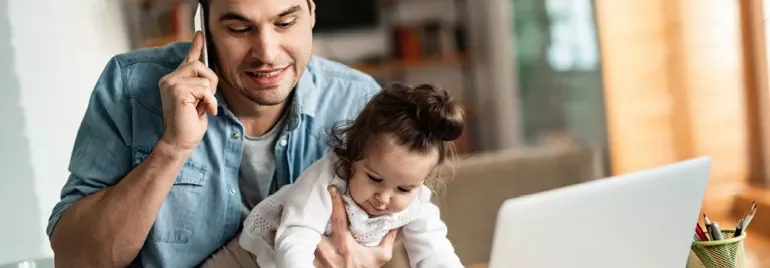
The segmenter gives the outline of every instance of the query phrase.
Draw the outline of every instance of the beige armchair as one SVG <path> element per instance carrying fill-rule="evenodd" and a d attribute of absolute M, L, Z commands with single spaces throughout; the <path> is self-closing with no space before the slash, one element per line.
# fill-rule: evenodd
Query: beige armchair
<path fill-rule="evenodd" d="M 510 198 L 574 184 L 595 179 L 601 175 L 598 171 L 593 151 L 586 147 L 562 144 L 543 148 L 507 151 L 475 155 L 461 161 L 456 165 L 455 176 L 446 186 L 442 194 L 435 199 L 441 210 L 442 216 L 448 227 L 448 237 L 452 242 L 460 258 L 465 265 L 488 263 L 496 217 L 499 206 L 506 200 Z M 394 268 L 409 267 L 408 258 L 400 241 L 394 249 L 393 259 L 385 267 Z"/>

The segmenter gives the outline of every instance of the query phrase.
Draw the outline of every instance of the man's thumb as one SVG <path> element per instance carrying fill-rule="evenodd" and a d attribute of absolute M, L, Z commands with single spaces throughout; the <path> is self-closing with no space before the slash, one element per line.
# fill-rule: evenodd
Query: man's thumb
<path fill-rule="evenodd" d="M 398 235 L 400 228 L 390 230 L 383 238 L 380 243 L 379 246 L 387 250 L 392 250 L 393 245 Z"/>

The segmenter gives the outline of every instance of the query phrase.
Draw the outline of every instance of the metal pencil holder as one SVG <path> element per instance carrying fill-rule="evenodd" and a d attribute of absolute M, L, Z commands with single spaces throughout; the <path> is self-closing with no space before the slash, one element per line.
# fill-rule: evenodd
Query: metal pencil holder
<path fill-rule="evenodd" d="M 745 267 L 745 254 L 744 243 L 747 233 L 743 231 L 738 237 L 734 237 L 734 230 L 722 230 L 724 239 L 715 241 L 701 241 L 695 240 L 692 242 L 687 264 L 686 268 L 741 268 Z"/>

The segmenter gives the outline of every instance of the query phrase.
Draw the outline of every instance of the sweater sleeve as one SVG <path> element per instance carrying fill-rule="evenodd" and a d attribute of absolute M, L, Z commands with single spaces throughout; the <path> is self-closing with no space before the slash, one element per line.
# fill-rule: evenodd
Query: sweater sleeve
<path fill-rule="evenodd" d="M 430 202 L 430 190 L 425 187 L 421 188 L 420 206 L 419 213 L 416 213 L 416 217 L 403 227 L 404 242 L 409 259 L 411 267 L 418 268 L 428 267 L 445 268 L 447 267 L 456 268 L 464 267 L 459 258 L 456 254 L 453 246 L 447 237 L 447 228 L 445 224 L 441 219 L 439 210 L 437 206 Z"/>
<path fill-rule="evenodd" d="M 283 208 L 280 225 L 276 233 L 275 250 L 275 257 L 276 267 L 313 267 L 314 254 L 330 218 L 332 210 L 332 202 L 327 189 L 334 177 L 332 156 L 328 155 L 309 167 L 283 195 Z"/>

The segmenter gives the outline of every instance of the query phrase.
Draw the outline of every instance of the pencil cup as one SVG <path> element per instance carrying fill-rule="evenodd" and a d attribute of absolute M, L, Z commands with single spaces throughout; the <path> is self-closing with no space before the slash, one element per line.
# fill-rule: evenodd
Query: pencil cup
<path fill-rule="evenodd" d="M 724 239 L 715 241 L 693 241 L 690 250 L 686 268 L 743 268 L 745 263 L 745 258 L 744 241 L 746 237 L 746 232 L 742 232 L 739 237 L 734 237 L 734 230 L 722 230 Z"/>

